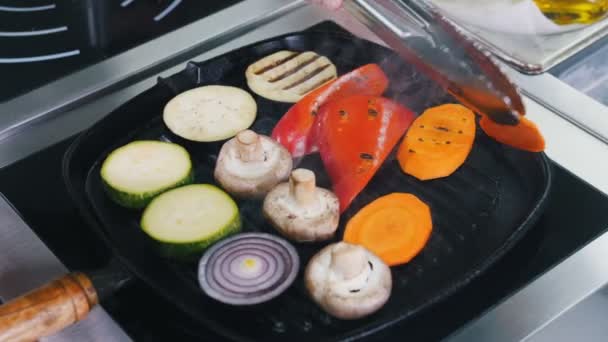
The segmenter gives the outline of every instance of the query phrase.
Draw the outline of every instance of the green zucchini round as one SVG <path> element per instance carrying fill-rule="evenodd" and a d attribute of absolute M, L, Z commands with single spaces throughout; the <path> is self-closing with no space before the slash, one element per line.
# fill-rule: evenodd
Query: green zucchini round
<path fill-rule="evenodd" d="M 237 205 L 229 195 L 218 187 L 208 184 L 192 184 L 170 190 L 156 197 L 144 211 L 141 220 L 141 226 L 144 232 L 155 241 L 163 255 L 171 258 L 182 259 L 192 259 L 199 256 L 209 246 L 227 236 L 241 231 L 241 219 Z"/>
<path fill-rule="evenodd" d="M 104 161 L 101 168 L 101 176 L 105 191 L 114 202 L 126 208 L 138 209 L 143 208 L 156 196 L 166 191 L 183 185 L 192 183 L 194 178 L 192 164 L 190 156 L 186 149 L 176 144 L 158 141 L 141 140 L 129 143 L 111 152 Z"/>

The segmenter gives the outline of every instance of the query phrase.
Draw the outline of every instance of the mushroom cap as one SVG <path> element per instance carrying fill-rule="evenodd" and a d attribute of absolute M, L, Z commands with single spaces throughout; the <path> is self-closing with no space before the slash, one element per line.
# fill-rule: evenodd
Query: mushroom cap
<path fill-rule="evenodd" d="M 269 192 L 264 201 L 263 208 L 264 215 L 269 222 L 285 237 L 300 242 L 323 241 L 333 237 L 338 226 L 339 220 L 339 200 L 331 191 L 321 188 L 315 186 L 314 199 L 312 204 L 308 206 L 300 206 L 292 196 L 289 183 L 281 183 Z"/>
<path fill-rule="evenodd" d="M 350 320 L 361 318 L 379 310 L 389 299 L 392 288 L 392 277 L 390 269 L 382 260 L 373 253 L 361 246 L 342 242 L 338 242 L 327 246 L 313 256 L 306 267 L 305 276 L 305 285 L 312 299 L 329 314 L 339 319 Z M 356 249 L 364 249 L 366 257 L 364 261 L 368 263 L 368 267 L 355 276 L 345 274 L 335 262 L 359 262 L 360 254 Z M 352 257 L 346 258 L 339 252 L 345 249 L 352 249 Z M 334 258 L 343 258 L 343 260 L 334 260 Z"/>
<path fill-rule="evenodd" d="M 289 152 L 280 144 L 269 137 L 262 135 L 258 135 L 264 155 L 263 160 L 257 161 L 244 161 L 240 159 L 237 137 L 231 139 L 223 145 L 218 156 L 214 173 L 215 180 L 228 192 L 237 197 L 242 198 L 263 198 L 277 184 L 284 181 L 288 178 L 293 166 L 292 158 Z"/>

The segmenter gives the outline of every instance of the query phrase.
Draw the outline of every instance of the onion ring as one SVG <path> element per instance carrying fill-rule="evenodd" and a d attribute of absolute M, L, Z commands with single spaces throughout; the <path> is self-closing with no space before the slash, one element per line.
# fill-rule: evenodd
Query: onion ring
<path fill-rule="evenodd" d="M 258 304 L 273 299 L 285 291 L 294 281 L 298 273 L 300 261 L 295 248 L 284 239 L 267 233 L 243 233 L 224 239 L 208 249 L 200 260 L 198 273 L 199 283 L 203 291 L 209 296 L 223 303 L 235 305 L 249 305 Z"/>

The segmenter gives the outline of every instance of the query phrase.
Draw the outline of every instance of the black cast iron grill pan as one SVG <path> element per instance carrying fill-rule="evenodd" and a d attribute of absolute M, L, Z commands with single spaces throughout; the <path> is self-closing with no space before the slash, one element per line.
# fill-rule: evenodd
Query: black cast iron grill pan
<path fill-rule="evenodd" d="M 456 292 L 496 262 L 531 228 L 542 211 L 549 189 L 551 171 L 545 154 L 518 151 L 496 143 L 478 129 L 475 144 L 465 164 L 451 176 L 444 179 L 422 182 L 402 173 L 393 155 L 388 159 L 365 189 L 342 216 L 337 238 L 341 237 L 345 222 L 363 206 L 379 196 L 394 192 L 412 192 L 431 207 L 434 230 L 426 248 L 408 265 L 393 267 L 393 292 L 387 304 L 378 312 L 366 318 L 354 321 L 341 321 L 328 316 L 307 297 L 302 278 L 303 268 L 313 254 L 326 244 L 296 244 L 302 266 L 296 282 L 282 295 L 267 303 L 250 307 L 233 307 L 218 302 L 204 295 L 196 279 L 196 265 L 163 259 L 138 225 L 141 212 L 120 208 L 106 197 L 99 174 L 101 163 L 110 151 L 132 140 L 153 139 L 173 141 L 186 147 L 192 155 L 197 183 L 214 183 L 212 173 L 220 144 L 188 143 L 170 133 L 161 120 L 164 104 L 179 93 L 203 85 L 218 84 L 235 86 L 248 90 L 244 73 L 248 65 L 265 56 L 282 49 L 301 51 L 312 50 L 331 59 L 342 74 L 367 63 L 378 63 L 392 80 L 387 95 L 419 113 L 430 106 L 455 101 L 438 86 L 408 65 L 386 48 L 352 36 L 333 24 L 324 23 L 304 31 L 285 35 L 253 44 L 200 63 L 190 62 L 182 72 L 160 80 L 156 85 L 130 100 L 79 136 L 64 157 L 64 181 L 74 201 L 87 221 L 111 249 L 118 263 L 100 272 L 106 276 L 89 275 L 94 280 L 90 287 L 115 290 L 117 282 L 124 283 L 122 267 L 133 277 L 137 277 L 204 327 L 236 341 L 342 341 L 359 339 L 407 319 Z M 268 135 L 278 120 L 288 109 L 289 105 L 264 99 L 252 93 L 258 103 L 258 116 L 251 129 Z M 263 218 L 260 201 L 239 201 L 244 231 L 260 231 L 276 234 Z M 298 160 L 299 166 L 314 169 L 321 187 L 331 187 L 318 155 Z M 0 332 L 3 320 L 0 306 Z"/>

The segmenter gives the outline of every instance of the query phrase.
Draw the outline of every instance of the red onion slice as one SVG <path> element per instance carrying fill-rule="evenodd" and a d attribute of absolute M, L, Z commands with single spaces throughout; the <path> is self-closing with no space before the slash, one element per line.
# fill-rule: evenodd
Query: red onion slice
<path fill-rule="evenodd" d="M 251 305 L 261 303 L 274 298 L 284 292 L 295 280 L 299 267 L 299 257 L 294 247 L 282 238 L 266 233 L 245 233 L 232 236 L 217 243 L 204 254 L 199 264 L 199 269 L 198 273 L 200 286 L 207 295 L 221 302 L 234 305 Z"/>

